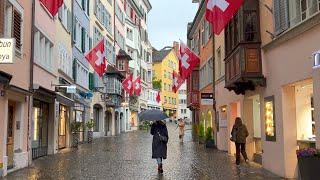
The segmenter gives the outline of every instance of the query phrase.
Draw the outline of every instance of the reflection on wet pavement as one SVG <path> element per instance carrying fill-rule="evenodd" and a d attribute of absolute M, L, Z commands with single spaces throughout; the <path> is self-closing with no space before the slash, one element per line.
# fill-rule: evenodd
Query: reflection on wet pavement
<path fill-rule="evenodd" d="M 23 169 L 8 175 L 5 179 L 63 179 L 110 179 L 114 180 L 121 179 L 161 179 L 165 180 L 170 179 L 215 179 L 219 180 L 246 179 L 281 179 L 264 170 L 259 166 L 253 163 L 247 164 L 243 164 L 239 167 L 235 166 L 234 158 L 223 152 L 211 149 L 204 148 L 204 146 L 192 141 L 191 131 L 187 129 L 184 143 L 180 143 L 178 137 L 178 132 L 173 124 L 168 124 L 169 130 L 168 159 L 164 161 L 164 175 L 158 175 L 156 161 L 151 158 L 151 147 L 152 137 L 147 131 L 139 131 L 123 134 L 116 137 L 107 137 L 94 140 L 93 144 L 85 144 L 80 146 L 78 150 L 72 150 L 39 159 L 34 161 L 31 167 Z"/>

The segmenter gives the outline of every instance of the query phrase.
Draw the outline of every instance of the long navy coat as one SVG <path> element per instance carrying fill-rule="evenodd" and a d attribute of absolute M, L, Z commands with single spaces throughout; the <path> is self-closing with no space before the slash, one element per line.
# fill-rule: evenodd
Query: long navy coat
<path fill-rule="evenodd" d="M 158 134 L 159 131 L 160 135 L 165 136 L 169 139 L 167 128 L 165 124 L 161 122 L 155 122 L 154 124 L 153 122 L 150 133 L 153 135 L 152 150 L 152 157 L 153 159 L 160 158 L 166 159 L 167 157 L 167 143 L 165 142 L 161 142 Z"/>

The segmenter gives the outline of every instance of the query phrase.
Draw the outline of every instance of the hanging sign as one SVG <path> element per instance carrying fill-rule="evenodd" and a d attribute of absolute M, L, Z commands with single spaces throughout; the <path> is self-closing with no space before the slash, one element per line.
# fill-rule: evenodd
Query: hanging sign
<path fill-rule="evenodd" d="M 201 93 L 201 105 L 213 105 L 214 102 L 213 97 L 213 93 Z"/>
<path fill-rule="evenodd" d="M 15 39 L 11 38 L 0 38 L 0 64 L 12 64 L 14 59 L 15 53 Z"/>
<path fill-rule="evenodd" d="M 76 86 L 74 85 L 70 85 L 72 86 L 67 86 L 67 93 L 73 94 L 76 93 Z"/>

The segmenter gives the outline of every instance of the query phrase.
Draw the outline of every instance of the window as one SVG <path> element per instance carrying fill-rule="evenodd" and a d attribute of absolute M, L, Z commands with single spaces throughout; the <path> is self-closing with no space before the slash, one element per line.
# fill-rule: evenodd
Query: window
<path fill-rule="evenodd" d="M 115 39 L 118 45 L 119 45 L 121 49 L 125 49 L 125 40 L 123 36 L 120 32 L 120 31 L 116 29 Z"/>
<path fill-rule="evenodd" d="M 203 19 L 201 25 L 201 45 L 204 46 L 206 41 L 205 32 L 205 21 L 207 20 Z"/>
<path fill-rule="evenodd" d="M 119 5 L 116 3 L 116 5 L 115 12 L 118 19 L 123 25 L 124 22 L 124 15 Z"/>
<path fill-rule="evenodd" d="M 148 70 L 148 76 L 147 81 L 150 82 L 152 81 L 152 77 L 151 70 Z"/>
<path fill-rule="evenodd" d="M 89 4 L 90 0 L 82 0 L 82 5 L 81 5 L 84 12 L 89 16 Z"/>
<path fill-rule="evenodd" d="M 122 71 L 125 70 L 125 61 L 123 60 L 119 60 L 118 63 L 118 70 Z"/>
<path fill-rule="evenodd" d="M 182 115 L 184 111 L 182 110 L 184 109 L 181 109 L 181 113 Z"/>
<path fill-rule="evenodd" d="M 75 64 L 74 69 L 75 67 L 74 74 L 75 72 L 74 76 L 75 82 L 79 85 L 87 89 L 88 89 L 89 83 L 89 72 L 88 68 L 87 68 L 81 64 L 78 60 L 75 59 Z"/>
<path fill-rule="evenodd" d="M 71 32 L 72 28 L 72 17 L 71 12 L 64 3 L 59 9 L 58 13 L 58 17 L 63 26 L 66 30 L 67 32 Z"/>
<path fill-rule="evenodd" d="M 53 61 L 53 52 L 54 48 L 53 47 L 53 43 L 39 31 L 37 29 L 34 35 L 34 46 L 35 44 L 34 51 L 34 59 L 37 64 L 49 71 L 53 71 L 54 70 Z"/>
<path fill-rule="evenodd" d="M 133 31 L 131 29 L 127 28 L 127 38 L 131 40 L 133 40 Z"/>
<path fill-rule="evenodd" d="M 107 39 L 105 44 L 106 46 L 106 55 L 108 62 L 109 63 L 115 65 L 116 61 L 115 63 L 115 51 L 114 47 L 111 42 L 110 43 Z"/>
<path fill-rule="evenodd" d="M 58 46 L 59 60 L 59 66 L 58 66 L 61 71 L 62 71 L 71 78 L 72 76 L 72 54 L 68 52 L 67 48 L 62 44 L 60 42 Z"/>
<path fill-rule="evenodd" d="M 95 15 L 101 24 L 106 28 L 109 33 L 112 33 L 112 19 L 111 15 L 105 7 L 101 2 L 100 0 L 96 0 L 95 3 L 96 4 L 95 7 Z"/>
<path fill-rule="evenodd" d="M 6 5 L 5 9 L 4 10 L 4 15 L 0 16 L 0 17 L 5 19 L 4 23 L 4 33 L 5 37 L 11 37 L 15 39 L 16 40 L 15 44 L 16 52 L 20 55 L 22 52 L 22 29 L 23 31 L 22 25 L 22 21 L 23 21 L 22 17 L 23 9 L 19 6 L 20 7 L 16 7 L 9 3 L 3 3 L 5 2 L 0 2 L 5 4 L 1 4 L 0 5 L 1 6 Z M 2 29 L 3 27 L 3 26 L 1 27 Z"/>

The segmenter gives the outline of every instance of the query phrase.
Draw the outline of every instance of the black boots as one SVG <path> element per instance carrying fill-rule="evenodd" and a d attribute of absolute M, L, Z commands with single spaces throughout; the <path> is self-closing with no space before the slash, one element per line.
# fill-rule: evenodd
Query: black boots
<path fill-rule="evenodd" d="M 158 165 L 158 173 L 162 174 L 163 172 L 162 164 Z"/>

